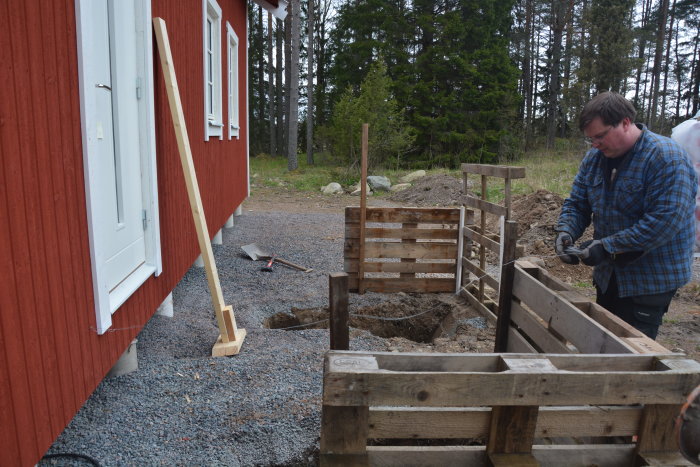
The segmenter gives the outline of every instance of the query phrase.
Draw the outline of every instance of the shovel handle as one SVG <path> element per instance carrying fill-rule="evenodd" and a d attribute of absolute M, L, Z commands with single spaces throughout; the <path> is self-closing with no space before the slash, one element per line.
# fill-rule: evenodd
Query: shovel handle
<path fill-rule="evenodd" d="M 314 270 L 311 268 L 307 268 L 303 266 L 299 265 L 278 257 L 275 257 L 275 262 L 277 262 L 286 265 L 295 269 L 300 270 L 304 272 L 311 272 Z"/>

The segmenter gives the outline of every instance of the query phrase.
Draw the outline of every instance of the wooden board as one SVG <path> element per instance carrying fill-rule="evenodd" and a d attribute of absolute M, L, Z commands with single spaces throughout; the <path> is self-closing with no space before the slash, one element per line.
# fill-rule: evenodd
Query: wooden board
<path fill-rule="evenodd" d="M 497 242 L 483 235 L 468 227 L 464 227 L 463 232 L 465 238 L 478 243 L 483 246 L 487 248 L 497 255 L 500 254 L 500 244 Z"/>
<path fill-rule="evenodd" d="M 458 240 L 459 230 L 455 228 L 385 228 L 369 227 L 365 229 L 365 238 L 402 239 L 449 240 Z M 347 223 L 345 226 L 345 238 L 359 238 L 359 224 Z"/>
<path fill-rule="evenodd" d="M 408 263 L 390 262 L 381 262 L 365 261 L 364 268 L 365 273 L 376 273 L 380 272 L 387 273 L 400 273 L 404 272 L 423 273 L 439 273 L 454 274 L 456 270 L 456 266 L 454 263 L 444 262 L 437 263 L 433 262 Z M 348 273 L 356 273 L 358 270 L 358 259 L 347 259 L 345 263 L 344 271 Z"/>
<path fill-rule="evenodd" d="M 518 327 L 537 344 L 540 351 L 550 353 L 572 353 L 565 343 L 560 340 L 553 334 L 548 331 L 544 323 L 540 320 L 532 313 L 524 308 L 518 302 L 512 302 L 511 307 L 511 320 Z"/>
<path fill-rule="evenodd" d="M 368 438 L 398 439 L 486 438 L 490 427 L 491 408 L 487 407 L 456 408 L 452 407 L 423 408 L 411 407 L 370 407 Z M 596 437 L 631 436 L 635 434 L 641 418 L 642 407 L 608 406 L 581 406 L 579 407 L 540 407 L 537 421 L 535 435 L 542 438 L 554 436 L 561 437 Z"/>
<path fill-rule="evenodd" d="M 464 204 L 467 206 L 478 209 L 497 216 L 506 216 L 508 211 L 506 207 L 490 202 L 482 200 L 478 198 L 467 196 L 465 199 Z"/>
<path fill-rule="evenodd" d="M 525 178 L 526 174 L 525 167 L 503 166 L 479 164 L 468 164 L 466 163 L 461 165 L 461 169 L 463 173 L 483 175 L 504 178 L 516 179 L 517 178 Z"/>
<path fill-rule="evenodd" d="M 245 330 L 237 330 L 234 314 L 225 304 L 214 257 L 197 179 L 183 110 L 165 21 L 161 18 L 153 18 L 153 25 L 158 46 L 158 50 L 163 73 L 179 152 L 193 218 L 210 291 L 213 306 L 220 333 L 219 337 L 212 350 L 212 356 L 233 355 L 238 353 L 242 344 L 242 340 L 245 336 Z"/>
<path fill-rule="evenodd" d="M 427 259 L 456 259 L 457 247 L 456 243 L 439 243 L 435 242 L 410 244 L 394 242 L 365 242 L 365 259 L 374 258 L 404 258 Z M 350 240 L 345 241 L 344 254 L 345 258 L 357 258 L 359 254 L 359 241 Z"/>
<path fill-rule="evenodd" d="M 583 353 L 634 353 L 633 349 L 607 329 L 583 313 L 569 302 L 554 294 L 543 284 L 516 265 L 513 290 L 514 296 L 523 301 L 543 320 L 549 323 L 550 327 L 563 336 Z"/>
<path fill-rule="evenodd" d="M 377 208 L 369 207 L 366 209 L 367 215 L 366 222 L 392 223 L 445 224 L 457 224 L 459 220 L 459 208 L 413 208 L 409 207 L 391 208 Z M 358 207 L 346 207 L 345 212 L 345 223 L 359 223 L 360 215 Z"/>

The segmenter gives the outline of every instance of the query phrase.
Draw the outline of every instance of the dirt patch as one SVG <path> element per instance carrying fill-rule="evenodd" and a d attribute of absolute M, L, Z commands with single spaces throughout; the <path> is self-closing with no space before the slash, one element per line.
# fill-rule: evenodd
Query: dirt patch
<path fill-rule="evenodd" d="M 386 339 L 387 350 L 394 351 L 472 352 L 493 352 L 494 327 L 462 300 L 451 294 L 411 294 L 399 293 L 389 295 L 386 300 L 377 305 L 360 307 L 350 307 L 350 329 L 361 329 Z M 294 330 L 318 328 L 328 328 L 329 316 L 327 307 L 305 309 L 292 308 L 290 313 L 280 313 L 269 318 L 264 324 L 266 328 Z"/>

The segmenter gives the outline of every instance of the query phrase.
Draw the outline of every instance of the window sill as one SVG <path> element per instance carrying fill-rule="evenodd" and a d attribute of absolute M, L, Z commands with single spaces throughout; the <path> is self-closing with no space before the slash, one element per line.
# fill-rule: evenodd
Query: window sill
<path fill-rule="evenodd" d="M 224 126 L 222 123 L 214 121 L 207 121 L 206 140 L 207 140 L 211 137 L 218 137 L 220 140 L 223 139 L 223 130 Z"/>

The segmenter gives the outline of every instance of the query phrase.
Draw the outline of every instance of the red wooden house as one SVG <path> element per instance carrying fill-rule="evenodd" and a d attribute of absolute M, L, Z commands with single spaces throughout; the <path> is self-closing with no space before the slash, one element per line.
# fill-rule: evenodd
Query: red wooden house
<path fill-rule="evenodd" d="M 247 0 L 6 0 L 0 6 L 0 248 L 0 465 L 32 465 L 39 460 L 199 255 L 163 79 L 152 34 L 151 17 L 162 17 L 166 22 L 209 232 L 217 232 L 248 194 L 247 47 Z M 283 0 L 255 0 L 281 18 L 287 3 Z"/>

